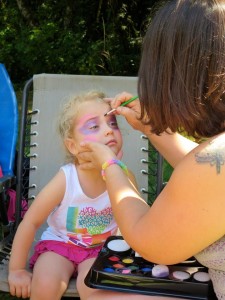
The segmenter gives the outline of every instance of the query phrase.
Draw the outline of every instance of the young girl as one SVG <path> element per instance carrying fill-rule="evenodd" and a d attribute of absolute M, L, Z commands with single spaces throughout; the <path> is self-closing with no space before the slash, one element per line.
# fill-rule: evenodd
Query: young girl
<path fill-rule="evenodd" d="M 36 198 L 18 228 L 13 244 L 9 267 L 9 279 L 10 293 L 15 296 L 25 298 L 29 297 L 33 300 L 60 299 L 66 289 L 71 276 L 77 276 L 77 287 L 81 300 L 86 298 L 96 291 L 85 286 L 84 279 L 107 237 L 116 234 L 117 226 L 113 217 L 105 182 L 101 174 L 97 169 L 80 170 L 80 162 L 76 157 L 80 150 L 80 141 L 96 141 L 107 145 L 120 159 L 122 151 L 122 137 L 115 116 L 103 116 L 111 108 L 103 99 L 105 94 L 93 91 L 71 98 L 62 111 L 59 123 L 59 131 L 64 143 L 67 154 L 68 164 L 64 165 L 55 176 L 43 189 Z M 44 223 L 47 218 L 48 228 L 42 233 L 41 240 L 37 244 L 33 255 L 30 260 L 30 265 L 33 269 L 33 274 L 25 269 L 28 254 L 38 228 Z M 129 171 L 129 176 L 134 185 L 136 185 L 133 175 Z"/>

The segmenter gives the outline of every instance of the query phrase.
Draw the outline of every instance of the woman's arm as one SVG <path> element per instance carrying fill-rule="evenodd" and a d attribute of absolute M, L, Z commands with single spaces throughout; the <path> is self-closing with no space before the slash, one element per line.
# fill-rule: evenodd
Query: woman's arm
<path fill-rule="evenodd" d="M 192 141 L 177 133 L 168 133 L 164 132 L 159 136 L 151 133 L 151 128 L 149 125 L 145 125 L 138 119 L 140 116 L 140 104 L 139 100 L 135 100 L 124 107 L 120 106 L 123 102 L 131 98 L 132 96 L 131 94 L 124 92 L 115 97 L 111 102 L 111 106 L 116 109 L 116 113 L 126 118 L 127 122 L 131 125 L 133 129 L 140 131 L 146 135 L 152 144 L 168 162 L 174 169 L 178 163 L 182 160 L 184 156 L 197 146 L 198 144 Z"/>
<path fill-rule="evenodd" d="M 172 167 L 175 168 L 184 157 L 185 156 L 196 147 L 198 146 L 198 144 L 186 138 L 180 134 L 176 133 L 172 133 L 170 134 L 165 132 L 158 136 L 154 134 L 149 133 L 150 129 L 149 130 L 144 132 L 152 144 Z"/>
<path fill-rule="evenodd" d="M 209 150 L 210 142 L 204 142 L 184 157 L 184 159 L 178 164 L 166 186 L 157 198 L 151 208 L 148 206 L 133 186 L 121 168 L 116 164 L 111 165 L 105 169 L 106 183 L 111 202 L 114 215 L 122 234 L 130 245 L 135 250 L 148 260 L 158 263 L 173 264 L 181 261 L 197 253 L 224 235 L 225 229 L 225 220 L 223 216 L 225 208 L 224 196 L 225 192 L 224 177 L 224 170 L 218 175 L 216 171 L 216 166 L 212 167 L 209 162 L 203 164 L 196 159 L 196 153 L 198 152 L 200 156 L 204 156 L 204 151 L 209 152 L 212 157 L 216 157 L 217 151 L 222 151 L 219 149 Z M 101 165 L 106 161 L 110 160 L 115 157 L 111 150 L 104 145 L 92 142 L 85 142 L 82 146 L 88 151 L 81 154 L 83 159 L 91 160 L 97 168 L 101 169 Z"/>

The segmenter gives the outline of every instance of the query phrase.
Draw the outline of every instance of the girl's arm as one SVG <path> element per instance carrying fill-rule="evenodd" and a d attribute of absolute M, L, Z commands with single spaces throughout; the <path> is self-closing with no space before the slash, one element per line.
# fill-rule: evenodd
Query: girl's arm
<path fill-rule="evenodd" d="M 66 182 L 64 173 L 60 170 L 56 175 L 42 190 L 35 199 L 25 215 L 18 228 L 15 236 L 13 242 L 9 265 L 9 280 L 10 290 L 14 295 L 19 285 L 23 285 L 23 280 L 20 275 L 18 279 L 17 273 L 22 274 L 26 274 L 26 271 L 24 272 L 29 251 L 34 240 L 35 235 L 37 230 L 44 222 L 47 218 L 51 211 L 62 201 L 65 191 Z M 19 279 L 20 278 L 22 282 L 21 283 Z M 25 281 L 27 285 L 27 281 L 25 280 Z"/>

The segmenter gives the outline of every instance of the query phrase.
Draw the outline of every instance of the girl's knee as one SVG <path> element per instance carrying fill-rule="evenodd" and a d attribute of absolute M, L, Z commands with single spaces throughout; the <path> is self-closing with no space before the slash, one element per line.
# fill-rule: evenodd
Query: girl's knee
<path fill-rule="evenodd" d="M 55 299 L 61 299 L 61 297 L 67 288 L 68 283 L 62 280 L 57 279 L 53 276 L 50 276 L 43 274 L 40 276 L 34 276 L 32 280 L 31 289 L 31 299 L 40 299 L 44 300 L 51 299 L 57 300 Z"/>
<path fill-rule="evenodd" d="M 32 288 L 36 288 L 40 290 L 40 291 L 44 290 L 48 288 L 53 288 L 51 287 L 57 286 L 58 283 L 55 280 L 55 279 L 49 276 L 45 276 L 43 273 L 41 276 L 33 276 L 32 283 Z"/>

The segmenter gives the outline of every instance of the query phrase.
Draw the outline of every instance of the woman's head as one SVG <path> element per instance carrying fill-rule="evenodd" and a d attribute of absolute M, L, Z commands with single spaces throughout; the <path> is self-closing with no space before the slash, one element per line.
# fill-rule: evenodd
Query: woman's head
<path fill-rule="evenodd" d="M 142 57 L 139 72 L 139 81 L 138 86 L 143 118 L 146 114 L 153 131 L 158 134 L 170 127 L 171 131 L 184 130 L 194 136 L 209 137 L 224 131 L 225 101 L 225 1 L 219 0 L 178 0 L 171 1 L 163 8 L 158 13 L 148 28 L 143 45 Z"/>
<path fill-rule="evenodd" d="M 112 149 L 115 154 L 119 153 L 122 147 L 122 138 L 116 119 L 115 115 L 111 115 L 105 116 L 105 113 L 110 110 L 110 106 L 104 99 L 105 95 L 103 93 L 95 91 L 90 91 L 75 96 L 71 96 L 69 100 L 64 105 L 59 118 L 59 124 L 58 126 L 60 134 L 65 146 L 67 154 L 67 160 L 71 162 L 77 162 L 76 155 L 80 150 L 80 142 L 87 140 L 99 142 L 105 144 Z"/>

